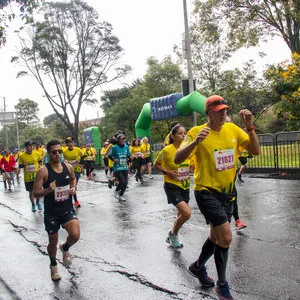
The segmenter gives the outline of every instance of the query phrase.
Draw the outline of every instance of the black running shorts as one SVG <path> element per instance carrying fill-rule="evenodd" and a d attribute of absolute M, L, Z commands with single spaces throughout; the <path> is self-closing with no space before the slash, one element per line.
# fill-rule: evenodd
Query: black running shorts
<path fill-rule="evenodd" d="M 26 191 L 30 191 L 29 192 L 33 191 L 33 187 L 34 181 L 30 181 L 32 182 L 25 182 L 25 187 Z"/>
<path fill-rule="evenodd" d="M 174 184 L 164 182 L 164 189 L 167 196 L 167 199 L 169 204 L 173 204 L 175 206 L 179 203 L 183 201 L 187 203 L 189 202 L 190 198 L 189 191 L 190 193 L 189 189 L 187 189 L 185 190 Z"/>
<path fill-rule="evenodd" d="M 77 219 L 76 214 L 74 210 L 69 210 L 71 211 L 67 211 L 65 214 L 57 216 L 49 215 L 44 214 L 44 219 L 45 229 L 48 233 L 49 234 L 53 234 L 57 232 L 60 228 L 61 225 L 62 227 L 68 222 L 74 219 Z"/>
<path fill-rule="evenodd" d="M 210 192 L 205 190 L 201 191 L 194 190 L 196 201 L 201 212 L 204 216 L 206 220 L 207 224 L 211 224 L 215 227 L 224 224 L 228 221 L 230 222 L 233 212 L 233 202 L 226 203 L 222 203 L 216 193 Z"/>

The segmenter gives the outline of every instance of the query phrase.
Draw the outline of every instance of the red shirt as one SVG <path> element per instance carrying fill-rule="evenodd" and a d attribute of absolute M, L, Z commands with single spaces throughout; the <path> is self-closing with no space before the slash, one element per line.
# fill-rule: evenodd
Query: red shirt
<path fill-rule="evenodd" d="M 16 163 L 15 159 L 13 155 L 9 155 L 9 157 L 5 156 L 3 156 L 0 162 L 2 170 L 4 170 L 4 172 L 14 172 L 15 165 Z M 8 157 L 8 161 L 7 159 Z"/>

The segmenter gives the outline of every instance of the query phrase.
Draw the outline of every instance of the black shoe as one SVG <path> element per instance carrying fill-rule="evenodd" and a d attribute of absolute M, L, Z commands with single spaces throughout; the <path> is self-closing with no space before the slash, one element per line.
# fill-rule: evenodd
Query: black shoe
<path fill-rule="evenodd" d="M 240 182 L 244 182 L 242 179 L 241 175 L 239 173 L 238 175 L 238 179 Z"/>
<path fill-rule="evenodd" d="M 114 184 L 114 182 L 109 179 L 108 182 L 108 187 L 111 189 Z"/>
<path fill-rule="evenodd" d="M 205 267 L 197 268 L 195 267 L 195 263 L 194 263 L 189 266 L 188 270 L 191 275 L 199 279 L 199 280 L 203 287 L 213 287 L 214 285 L 214 280 L 208 276 L 207 272 Z"/>

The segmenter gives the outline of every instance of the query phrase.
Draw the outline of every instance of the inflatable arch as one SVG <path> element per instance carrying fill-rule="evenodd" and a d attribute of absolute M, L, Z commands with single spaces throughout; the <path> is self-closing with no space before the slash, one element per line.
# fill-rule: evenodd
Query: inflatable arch
<path fill-rule="evenodd" d="M 157 120 L 163 120 L 168 119 L 179 116 L 185 116 L 189 115 L 193 112 L 196 112 L 205 117 L 205 102 L 207 98 L 198 92 L 195 91 L 183 97 L 180 93 L 168 95 L 163 97 L 150 99 L 149 103 L 145 103 L 135 124 L 136 134 L 136 138 L 141 138 L 145 136 L 150 137 L 150 129 L 152 121 Z"/>

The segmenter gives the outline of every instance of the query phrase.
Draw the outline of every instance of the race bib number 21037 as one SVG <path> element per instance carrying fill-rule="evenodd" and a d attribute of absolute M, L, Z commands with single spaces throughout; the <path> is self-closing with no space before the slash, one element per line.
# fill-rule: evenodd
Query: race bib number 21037
<path fill-rule="evenodd" d="M 227 150 L 223 150 L 215 151 L 214 154 L 215 162 L 216 166 L 216 170 L 220 171 L 223 170 L 231 169 L 235 167 L 234 150 L 235 149 L 225 149 Z"/>

